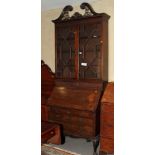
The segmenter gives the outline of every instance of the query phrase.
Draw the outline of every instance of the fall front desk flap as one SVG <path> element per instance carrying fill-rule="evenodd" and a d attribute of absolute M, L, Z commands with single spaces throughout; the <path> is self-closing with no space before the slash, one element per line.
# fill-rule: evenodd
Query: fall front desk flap
<path fill-rule="evenodd" d="M 80 110 L 92 111 L 92 112 L 96 110 L 98 104 L 101 96 L 102 94 L 103 82 L 98 82 L 96 81 L 92 82 L 74 81 L 57 81 L 55 86 L 47 102 L 47 105 L 54 106 L 56 106 L 64 108 L 70 108 Z"/>

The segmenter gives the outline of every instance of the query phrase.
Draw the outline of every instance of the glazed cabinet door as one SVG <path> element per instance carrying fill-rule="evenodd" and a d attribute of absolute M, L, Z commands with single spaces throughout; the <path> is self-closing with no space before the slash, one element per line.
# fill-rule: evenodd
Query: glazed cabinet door
<path fill-rule="evenodd" d="M 63 25 L 56 27 L 56 77 L 59 78 L 64 78 L 85 79 L 102 79 L 102 69 L 103 65 L 102 64 L 103 60 L 102 49 L 102 35 L 101 37 L 102 31 L 102 22 L 96 21 L 90 21 L 86 22 L 81 22 L 75 25 Z"/>
<path fill-rule="evenodd" d="M 74 26 L 70 26 L 66 25 L 67 26 L 60 26 L 56 27 L 56 77 L 59 78 L 74 78 L 75 76 L 75 46 L 74 48 L 75 41 L 74 43 L 75 39 L 74 34 L 75 28 Z"/>
<path fill-rule="evenodd" d="M 102 59 L 101 52 L 101 43 L 100 45 L 102 25 L 101 23 L 93 22 L 89 22 L 91 23 L 86 23 L 80 24 L 79 29 L 79 78 L 82 79 L 101 79 L 101 57 Z"/>

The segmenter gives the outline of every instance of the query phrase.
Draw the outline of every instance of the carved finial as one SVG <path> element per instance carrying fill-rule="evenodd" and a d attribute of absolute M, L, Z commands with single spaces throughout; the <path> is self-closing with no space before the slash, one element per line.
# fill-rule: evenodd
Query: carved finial
<path fill-rule="evenodd" d="M 83 14 L 82 16 L 79 12 L 75 12 L 72 16 L 71 18 L 69 15 L 69 11 L 73 11 L 73 7 L 70 5 L 69 5 L 65 7 L 64 8 L 62 11 L 62 12 L 59 17 L 55 20 L 52 21 L 54 22 L 58 22 L 71 20 L 78 19 L 82 18 L 81 19 L 86 17 L 93 16 L 103 15 L 107 16 L 107 18 L 111 17 L 104 13 L 96 13 L 90 4 L 86 3 L 82 3 L 80 6 L 80 8 L 85 10 L 84 16 Z"/>
<path fill-rule="evenodd" d="M 61 20 L 66 20 L 70 19 L 69 12 L 70 11 L 74 10 L 72 9 L 74 8 L 70 5 L 69 5 L 65 7 L 64 8 L 62 12 L 58 18 L 59 19 L 57 19 L 54 21 Z"/>
<path fill-rule="evenodd" d="M 82 3 L 80 6 L 81 9 L 85 9 L 85 13 L 84 16 L 91 16 L 99 14 L 95 12 L 93 8 L 92 8 L 90 4 L 86 3 Z"/>
<path fill-rule="evenodd" d="M 73 7 L 69 5 L 67 6 L 63 9 L 62 15 L 63 14 L 62 20 L 66 20 L 70 19 L 69 12 L 70 11 L 74 10 L 73 9 Z"/>

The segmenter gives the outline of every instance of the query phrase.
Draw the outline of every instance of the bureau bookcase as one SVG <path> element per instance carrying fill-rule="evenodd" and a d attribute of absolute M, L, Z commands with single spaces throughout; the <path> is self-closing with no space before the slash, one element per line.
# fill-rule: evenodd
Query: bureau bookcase
<path fill-rule="evenodd" d="M 71 17 L 69 12 L 73 11 L 73 7 L 69 5 L 65 7 L 60 15 L 57 19 L 52 21 L 55 25 L 55 86 L 47 102 L 48 110 L 48 117 L 49 121 L 57 122 L 63 126 L 64 134 L 76 137 L 80 137 L 92 140 L 94 145 L 94 154 L 95 154 L 98 142 L 98 139 L 100 131 L 100 99 L 103 93 L 108 80 L 108 20 L 110 16 L 104 13 L 96 13 L 91 6 L 87 3 L 81 3 L 80 8 L 85 11 L 83 15 L 76 11 Z"/>

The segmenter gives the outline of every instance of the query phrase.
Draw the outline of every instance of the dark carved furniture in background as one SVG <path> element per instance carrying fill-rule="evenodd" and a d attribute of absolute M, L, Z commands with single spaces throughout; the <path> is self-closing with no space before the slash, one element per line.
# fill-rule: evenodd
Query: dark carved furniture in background
<path fill-rule="evenodd" d="M 41 61 L 41 122 L 41 141 L 42 143 L 46 143 L 61 144 L 61 129 L 59 124 L 48 122 L 48 112 L 47 101 L 53 89 L 54 85 L 54 75 L 49 67 L 43 62 L 45 61 Z"/>
<path fill-rule="evenodd" d="M 108 83 L 107 88 L 106 86 L 105 92 L 101 100 L 101 115 L 100 119 L 101 123 L 100 130 L 100 155 L 113 154 L 114 152 L 114 83 Z"/>
<path fill-rule="evenodd" d="M 41 95 L 45 96 L 47 98 L 49 97 L 54 86 L 54 74 L 51 70 L 47 64 L 46 65 L 42 59 L 41 64 Z"/>
<path fill-rule="evenodd" d="M 43 60 L 41 62 L 41 120 L 46 121 L 48 120 L 48 110 L 46 104 L 47 100 L 51 93 L 53 89 L 54 85 L 54 75 L 48 65 L 45 64 Z"/>

